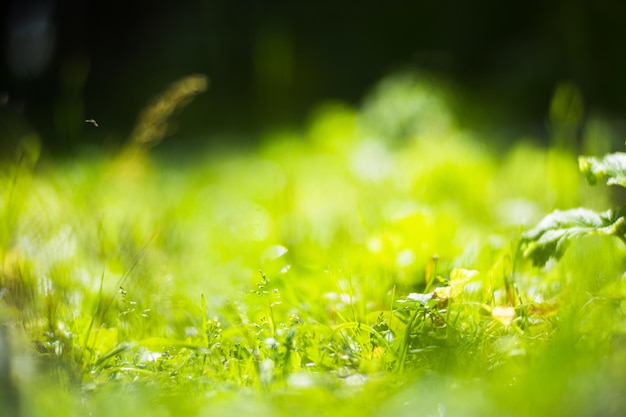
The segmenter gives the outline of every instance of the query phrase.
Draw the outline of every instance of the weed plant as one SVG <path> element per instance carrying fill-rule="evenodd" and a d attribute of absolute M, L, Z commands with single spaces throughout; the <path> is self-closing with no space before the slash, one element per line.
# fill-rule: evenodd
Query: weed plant
<path fill-rule="evenodd" d="M 143 112 L 140 125 L 159 127 L 159 135 L 139 129 L 122 152 L 53 160 L 38 158 L 37 147 L 25 139 L 19 157 L 0 171 L 0 354 L 1 416 L 173 416 L 268 415 L 333 416 L 597 416 L 622 415 L 626 385 L 624 251 L 619 241 L 597 234 L 574 240 L 560 259 L 538 267 L 522 255 L 523 231 L 532 228 L 546 212 L 578 206 L 609 204 L 606 190 L 587 192 L 572 152 L 562 147 L 543 149 L 525 141 L 496 156 L 478 135 L 460 129 L 446 108 L 446 90 L 412 76 L 400 75 L 382 82 L 359 111 L 334 102 L 318 109 L 304 132 L 271 132 L 255 150 L 208 151 L 174 158 L 156 146 L 170 113 L 149 122 L 156 107 Z M 157 99 L 175 109 L 188 95 L 205 88 L 201 78 L 194 77 Z"/>

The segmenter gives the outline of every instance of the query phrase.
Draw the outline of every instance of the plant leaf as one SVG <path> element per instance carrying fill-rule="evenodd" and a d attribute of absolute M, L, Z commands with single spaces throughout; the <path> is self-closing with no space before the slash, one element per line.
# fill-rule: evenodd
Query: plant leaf
<path fill-rule="evenodd" d="M 469 270 L 461 268 L 454 268 L 450 273 L 450 277 L 451 297 L 455 298 L 460 295 L 463 291 L 466 284 L 479 275 L 479 271 L 473 270 Z"/>
<path fill-rule="evenodd" d="M 587 157 L 583 156 L 579 157 L 579 166 L 580 170 L 585 176 L 589 184 L 593 185 L 607 176 L 607 185 L 619 185 L 626 188 L 626 153 L 613 153 L 605 155 L 601 160 L 595 157 Z"/>
<path fill-rule="evenodd" d="M 522 247 L 524 256 L 531 258 L 535 265 L 543 266 L 551 258 L 559 259 L 564 253 L 572 239 L 590 235 L 614 235 L 623 237 L 626 223 L 624 219 L 626 208 L 623 207 L 617 210 L 612 210 L 602 213 L 598 213 L 588 209 L 580 208 L 563 211 L 557 210 L 547 216 L 533 229 L 522 235 Z"/>
<path fill-rule="evenodd" d="M 493 318 L 505 326 L 509 326 L 512 322 L 516 315 L 515 308 L 510 306 L 497 306 L 492 309 L 491 314 Z"/>

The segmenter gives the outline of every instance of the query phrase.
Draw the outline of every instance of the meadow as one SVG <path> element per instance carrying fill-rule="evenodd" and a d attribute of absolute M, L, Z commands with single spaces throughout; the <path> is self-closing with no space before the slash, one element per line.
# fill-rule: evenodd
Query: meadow
<path fill-rule="evenodd" d="M 40 155 L 36 138 L 24 137 L 17 156 L 0 169 L 0 308 L 2 353 L 0 415 L 121 417 L 253 415 L 258 416 L 622 416 L 626 384 L 625 245 L 603 233 L 575 233 L 555 255 L 524 237 L 550 212 L 581 207 L 602 211 L 616 205 L 616 196 L 604 183 L 591 187 L 579 167 L 571 131 L 581 118 L 571 106 L 572 89 L 556 92 L 549 115 L 554 139 L 547 147 L 527 137 L 505 148 L 460 126 L 449 109 L 447 88 L 412 74 L 398 74 L 381 82 L 358 109 L 338 102 L 319 106 L 305 128 L 268 131 L 258 144 L 243 148 L 209 147 L 200 152 L 182 153 L 162 135 L 170 117 L 192 93 L 204 88 L 196 77 L 175 85 L 140 116 L 136 130 L 119 150 L 53 158 Z M 611 151 L 609 132 L 598 119 L 585 125 L 582 148 L 598 155 Z"/>

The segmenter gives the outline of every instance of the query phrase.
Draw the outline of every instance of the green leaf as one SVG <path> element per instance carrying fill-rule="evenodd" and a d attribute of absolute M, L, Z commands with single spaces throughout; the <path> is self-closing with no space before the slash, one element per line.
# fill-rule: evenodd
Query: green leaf
<path fill-rule="evenodd" d="M 557 210 L 547 216 L 533 229 L 522 235 L 522 247 L 524 256 L 532 259 L 535 265 L 543 266 L 551 258 L 559 259 L 564 253 L 572 239 L 579 238 L 590 235 L 614 235 L 623 239 L 626 228 L 626 222 L 624 218 L 626 206 L 616 210 L 612 210 L 602 213 L 598 213 L 588 209 L 580 208 L 563 211 Z"/>
<path fill-rule="evenodd" d="M 595 157 L 579 157 L 579 166 L 580 170 L 585 176 L 589 184 L 595 184 L 607 176 L 607 185 L 619 185 L 626 188 L 626 153 L 614 153 L 605 155 L 601 160 Z"/>

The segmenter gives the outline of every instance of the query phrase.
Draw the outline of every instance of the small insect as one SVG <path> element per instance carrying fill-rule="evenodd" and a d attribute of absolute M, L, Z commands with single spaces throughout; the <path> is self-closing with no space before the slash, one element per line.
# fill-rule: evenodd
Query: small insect
<path fill-rule="evenodd" d="M 99 126 L 96 120 L 94 119 L 88 119 L 83 122 L 90 124 L 95 127 L 99 127 Z"/>

